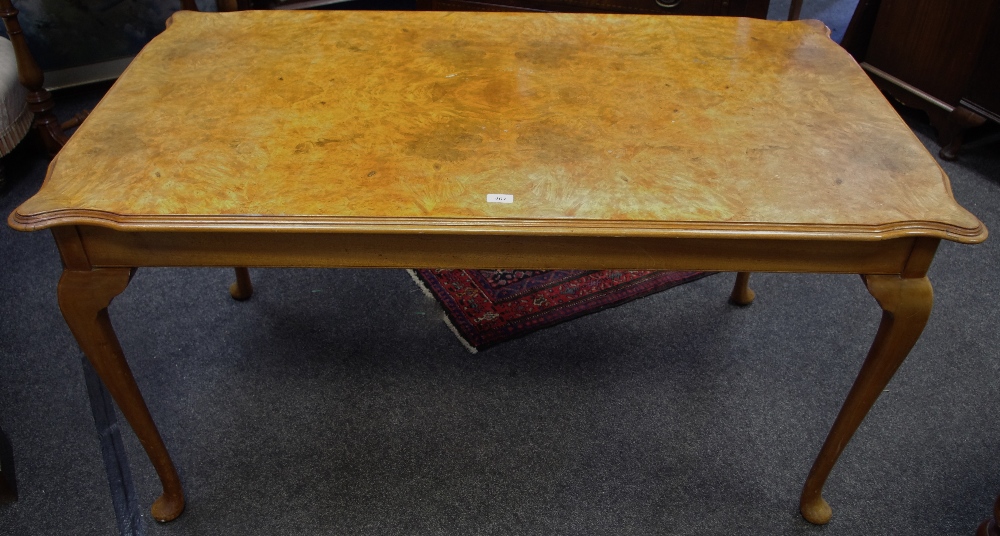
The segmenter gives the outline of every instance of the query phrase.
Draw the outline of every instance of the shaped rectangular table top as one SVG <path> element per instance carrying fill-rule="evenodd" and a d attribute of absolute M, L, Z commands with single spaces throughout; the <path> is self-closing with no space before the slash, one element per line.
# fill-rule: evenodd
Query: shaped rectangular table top
<path fill-rule="evenodd" d="M 930 315 L 933 293 L 926 274 L 941 238 L 974 243 L 987 237 L 983 225 L 954 201 L 945 174 L 851 58 L 816 23 L 778 23 L 745 19 L 644 16 L 411 12 L 270 12 L 222 14 L 177 13 L 170 28 L 146 47 L 58 155 L 40 192 L 10 215 L 10 225 L 23 230 L 51 228 L 65 268 L 58 287 L 59 310 L 146 451 L 164 489 L 151 511 L 159 522 L 177 518 L 185 506 L 180 478 L 131 373 L 107 311 L 111 300 L 126 288 L 137 268 L 149 266 L 239 266 L 696 269 L 740 271 L 731 300 L 744 306 L 753 300 L 748 271 L 839 272 L 860 274 L 884 313 L 870 352 L 804 484 L 799 509 L 810 523 L 827 523 L 833 513 L 821 488 L 840 454 L 917 339 Z M 253 293 L 246 268 L 238 268 L 232 296 L 244 300 Z"/>
<path fill-rule="evenodd" d="M 559 14 L 400 12 L 272 12 L 180 13 L 138 56 L 53 162 L 44 188 L 10 215 L 9 224 L 23 231 L 78 223 L 124 230 L 286 230 L 546 234 L 816 238 L 870 240 L 920 235 L 974 243 L 987 237 L 981 222 L 954 202 L 946 175 L 848 54 L 815 22 L 778 22 L 733 18 Z M 504 195 L 513 202 L 491 202 L 490 194 Z"/>

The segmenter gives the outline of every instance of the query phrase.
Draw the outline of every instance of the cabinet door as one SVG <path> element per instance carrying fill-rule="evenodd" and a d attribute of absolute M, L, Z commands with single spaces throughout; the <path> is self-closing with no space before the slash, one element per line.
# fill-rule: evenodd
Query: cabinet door
<path fill-rule="evenodd" d="M 657 14 L 737 16 L 766 19 L 770 0 L 368 0 L 351 1 L 341 0 L 219 0 L 233 5 L 231 9 L 303 9 L 340 4 L 346 9 L 357 9 L 359 2 L 369 4 L 366 8 L 387 9 L 412 9 L 415 5 L 418 9 L 470 11 L 537 11 Z"/>
<path fill-rule="evenodd" d="M 868 63 L 953 106 L 957 105 L 967 86 L 984 40 L 988 24 L 1000 1 L 991 0 L 882 0 L 865 60 Z"/>
<path fill-rule="evenodd" d="M 429 9 L 440 10 L 492 11 L 511 10 L 569 12 L 663 14 L 692 15 L 724 15 L 723 3 L 728 4 L 728 0 L 431 0 Z"/>
<path fill-rule="evenodd" d="M 722 15 L 749 17 L 763 19 L 767 18 L 769 6 L 769 0 L 724 0 L 721 5 Z"/>
<path fill-rule="evenodd" d="M 979 113 L 1000 122 L 1000 9 L 998 9 L 988 30 L 986 39 L 971 79 L 966 96 L 962 99 L 962 104 Z"/>

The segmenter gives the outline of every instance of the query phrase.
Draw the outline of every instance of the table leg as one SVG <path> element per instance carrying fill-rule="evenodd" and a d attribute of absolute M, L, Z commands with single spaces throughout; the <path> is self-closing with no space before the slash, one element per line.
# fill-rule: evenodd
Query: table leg
<path fill-rule="evenodd" d="M 13 464 L 13 453 L 10 443 L 2 429 L 0 429 L 0 504 L 17 501 L 18 499 L 16 481 Z"/>
<path fill-rule="evenodd" d="M 126 268 L 81 270 L 74 270 L 66 268 L 60 280 L 58 290 L 59 306 L 66 321 L 84 353 L 116 402 L 121 412 L 132 428 L 150 459 L 161 481 L 164 491 L 152 506 L 152 515 L 158 521 L 170 521 L 180 515 L 184 508 L 184 499 L 179 477 L 133 377 L 111 323 L 107 308 L 113 298 L 126 288 L 134 271 Z"/>
<path fill-rule="evenodd" d="M 1000 536 L 1000 495 L 998 495 L 994 507 L 993 517 L 983 522 L 979 527 L 975 536 Z"/>
<path fill-rule="evenodd" d="M 240 302 L 248 299 L 253 295 L 253 289 L 248 269 L 244 267 L 236 267 L 235 269 L 236 281 L 230 286 L 229 290 L 232 297 Z"/>
<path fill-rule="evenodd" d="M 748 285 L 750 276 L 750 272 L 738 272 L 732 293 L 729 300 L 733 304 L 743 306 L 750 305 L 755 298 L 755 293 Z"/>
<path fill-rule="evenodd" d="M 789 8 L 788 21 L 796 21 L 800 19 L 801 10 L 802 8 L 803 0 L 791 0 Z"/>
<path fill-rule="evenodd" d="M 882 275 L 862 275 L 865 285 L 884 311 L 874 342 L 863 365 L 807 478 L 800 500 L 800 510 L 804 518 L 813 524 L 826 524 L 832 516 L 832 510 L 822 496 L 822 489 L 829 474 L 846 445 L 889 381 L 919 337 L 928 319 L 933 304 L 933 290 L 927 277 L 913 278 Z"/>

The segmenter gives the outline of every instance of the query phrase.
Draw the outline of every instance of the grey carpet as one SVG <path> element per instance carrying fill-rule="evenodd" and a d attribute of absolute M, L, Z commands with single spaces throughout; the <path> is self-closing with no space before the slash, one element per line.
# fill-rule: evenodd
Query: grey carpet
<path fill-rule="evenodd" d="M 143 269 L 110 310 L 122 343 L 187 489 L 188 510 L 166 526 L 152 523 L 147 510 L 159 491 L 155 476 L 127 425 L 123 433 L 147 535 L 239 534 L 677 534 L 972 535 L 1000 490 L 1000 372 L 998 319 L 1000 244 L 995 237 L 976 247 L 943 243 L 930 275 L 936 291 L 935 309 L 923 336 L 834 469 L 825 493 L 835 512 L 827 527 L 810 526 L 796 513 L 799 489 L 875 332 L 880 312 L 856 276 L 756 274 L 751 282 L 759 297 L 749 309 L 726 304 L 732 275 L 715 276 L 469 355 L 441 322 L 438 308 L 399 270 L 251 270 L 257 293 L 248 303 L 233 302 L 226 292 L 232 273 L 218 269 Z M 76 346 L 57 310 L 54 290 L 61 266 L 51 239 L 46 233 L 21 234 L 4 227 L 0 229 L 0 424 L 10 438 L 17 464 L 20 502 L 0 506 L 0 534 L 116 534 L 117 528 Z M 993 229 L 1000 229 L 1000 143 L 985 130 L 956 163 L 945 163 L 956 197 Z M 47 161 L 23 149 L 9 163 L 10 184 L 0 199 L 0 211 L 5 215 L 39 187 Z M 67 112 L 97 97 L 93 90 L 58 96 Z M 917 115 L 909 119 L 918 136 L 936 153 L 929 127 Z"/>

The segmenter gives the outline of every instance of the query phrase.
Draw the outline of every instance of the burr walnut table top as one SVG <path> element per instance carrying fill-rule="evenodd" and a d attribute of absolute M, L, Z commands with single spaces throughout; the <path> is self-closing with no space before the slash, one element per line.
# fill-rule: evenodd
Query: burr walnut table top
<path fill-rule="evenodd" d="M 10 225 L 23 230 L 82 224 L 131 231 L 180 229 L 354 232 L 478 232 L 685 237 L 823 238 L 859 241 L 921 236 L 976 243 L 987 236 L 983 224 L 953 201 L 947 177 L 853 60 L 816 23 L 724 18 L 558 14 L 399 12 L 245 12 L 222 14 L 179 12 L 166 31 L 144 49 L 54 161 L 42 190 L 10 215 Z M 488 194 L 512 196 L 512 203 L 487 202 Z"/>
<path fill-rule="evenodd" d="M 833 513 L 821 490 L 843 449 L 918 338 L 930 314 L 933 292 L 926 274 L 941 239 L 972 243 L 986 239 L 985 226 L 953 200 L 947 177 L 852 59 L 815 23 L 779 23 L 746 19 L 608 15 L 408 12 L 266 12 L 219 14 L 178 13 L 167 31 L 149 43 L 58 155 L 41 190 L 9 216 L 10 225 L 23 230 L 51 228 L 65 268 L 58 287 L 59 305 L 67 324 L 144 447 L 164 489 L 151 511 L 159 522 L 175 519 L 185 506 L 180 478 L 130 371 L 107 308 L 141 266 L 239 266 L 685 269 L 739 271 L 731 301 L 744 306 L 753 300 L 746 271 L 839 272 L 859 274 L 884 313 L 871 349 L 804 483 L 799 510 L 810 523 L 828 523 Z M 245 300 L 253 293 L 246 268 L 238 268 L 232 296 Z"/>

